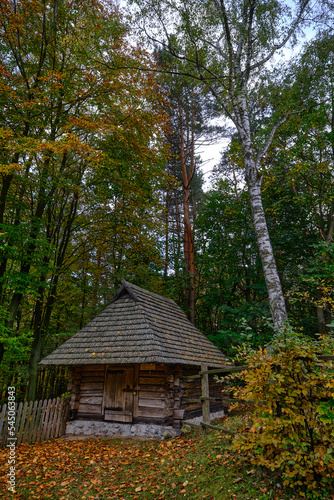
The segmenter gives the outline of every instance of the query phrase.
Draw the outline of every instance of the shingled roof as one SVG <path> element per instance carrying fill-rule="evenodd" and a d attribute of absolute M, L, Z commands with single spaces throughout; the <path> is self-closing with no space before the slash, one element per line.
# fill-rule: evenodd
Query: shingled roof
<path fill-rule="evenodd" d="M 77 333 L 39 363 L 45 365 L 127 364 L 148 363 L 162 363 L 169 364 L 198 365 L 203 362 L 212 367 L 219 367 L 232 364 L 200 331 L 191 324 L 182 310 L 173 300 L 140 288 L 123 280 L 122 285 L 109 306 Z"/>

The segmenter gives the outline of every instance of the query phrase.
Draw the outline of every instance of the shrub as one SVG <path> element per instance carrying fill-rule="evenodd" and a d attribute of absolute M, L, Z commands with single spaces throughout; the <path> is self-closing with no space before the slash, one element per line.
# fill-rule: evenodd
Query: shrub
<path fill-rule="evenodd" d="M 250 368 L 237 376 L 243 381 L 242 386 L 236 387 L 234 391 L 236 397 L 255 402 L 255 409 L 251 419 L 251 424 L 244 427 L 234 440 L 234 448 L 248 457 L 255 464 L 279 472 L 282 476 L 284 485 L 300 489 L 301 496 L 308 496 L 307 491 L 313 490 L 312 498 L 316 497 L 315 489 L 320 487 L 332 490 L 334 483 L 334 368 L 333 361 L 319 361 L 318 354 L 334 354 L 334 343 L 331 337 L 322 338 L 317 342 L 294 332 L 284 332 L 274 341 L 271 353 L 261 349 L 256 352 L 246 352 L 246 361 Z"/>

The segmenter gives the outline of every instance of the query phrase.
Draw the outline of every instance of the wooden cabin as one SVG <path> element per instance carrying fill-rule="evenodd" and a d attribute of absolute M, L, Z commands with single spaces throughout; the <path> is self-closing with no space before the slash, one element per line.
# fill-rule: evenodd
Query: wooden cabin
<path fill-rule="evenodd" d="M 82 420 L 136 424 L 152 424 L 180 428 L 182 421 L 201 414 L 201 405 L 197 403 L 188 403 L 184 398 L 195 398 L 201 396 L 201 384 L 199 379 L 186 379 L 185 376 L 198 373 L 201 363 L 206 363 L 210 369 L 233 365 L 200 331 L 191 324 L 182 310 L 173 300 L 148 291 L 122 280 L 122 285 L 109 306 L 86 326 L 40 362 L 44 365 L 69 365 L 71 374 L 69 388 L 71 392 L 70 417 L 76 420 Z M 211 380 L 210 396 L 221 396 L 221 385 Z"/>

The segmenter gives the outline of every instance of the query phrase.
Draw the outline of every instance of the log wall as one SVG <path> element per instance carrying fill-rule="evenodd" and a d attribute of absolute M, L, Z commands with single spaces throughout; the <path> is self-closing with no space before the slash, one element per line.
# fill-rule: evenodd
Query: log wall
<path fill-rule="evenodd" d="M 183 398 L 201 398 L 201 383 L 200 379 L 187 380 L 184 376 L 198 374 L 199 368 L 186 367 L 179 365 L 169 366 L 161 364 L 142 364 L 134 366 L 133 375 L 133 423 L 154 423 L 160 425 L 172 425 L 176 428 L 180 426 L 183 419 L 192 417 L 201 414 L 201 403 L 186 403 Z M 106 380 L 106 365 L 87 365 L 72 368 L 72 372 L 68 389 L 72 394 L 70 408 L 72 418 L 82 418 L 104 420 L 104 391 Z M 211 397 L 221 397 L 222 385 L 216 383 L 212 375 L 209 380 Z M 127 367 L 119 365 L 113 366 L 114 370 Z M 214 403 L 210 403 L 211 408 L 218 406 Z"/>
<path fill-rule="evenodd" d="M 72 417 L 94 416 L 98 418 L 102 419 L 103 397 L 105 374 L 105 365 L 86 365 L 73 368 L 70 382 L 71 384 L 71 393 L 72 393 L 70 406 Z"/>
<path fill-rule="evenodd" d="M 138 366 L 138 393 L 137 404 L 134 409 L 134 423 L 149 423 L 164 424 L 170 415 L 171 412 L 168 398 L 169 376 L 169 370 L 165 365 L 155 364 L 142 364 Z"/>

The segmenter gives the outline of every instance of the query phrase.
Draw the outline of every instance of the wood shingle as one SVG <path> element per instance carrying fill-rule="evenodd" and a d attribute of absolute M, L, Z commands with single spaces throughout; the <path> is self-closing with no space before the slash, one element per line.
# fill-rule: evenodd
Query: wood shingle
<path fill-rule="evenodd" d="M 190 323 L 185 314 L 177 304 L 171 299 L 155 294 L 123 280 L 122 285 L 109 306 L 77 333 L 39 363 L 45 365 L 97 365 L 153 363 L 174 364 L 195 366 L 205 363 L 212 367 L 219 367 L 233 364 L 201 332 Z"/>

